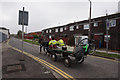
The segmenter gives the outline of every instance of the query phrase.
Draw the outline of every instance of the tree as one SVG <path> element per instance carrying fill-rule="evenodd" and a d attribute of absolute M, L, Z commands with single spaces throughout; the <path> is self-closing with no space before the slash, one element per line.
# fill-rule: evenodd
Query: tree
<path fill-rule="evenodd" d="M 38 35 L 33 35 L 34 37 L 34 39 L 38 39 Z"/>
<path fill-rule="evenodd" d="M 22 31 L 20 29 L 17 33 L 17 36 L 21 38 L 22 36 Z"/>

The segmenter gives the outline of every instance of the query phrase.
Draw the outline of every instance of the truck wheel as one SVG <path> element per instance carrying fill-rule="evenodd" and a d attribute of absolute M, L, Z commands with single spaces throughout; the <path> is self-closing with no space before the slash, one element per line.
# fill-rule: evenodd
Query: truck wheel
<path fill-rule="evenodd" d="M 70 67 L 71 65 L 71 59 L 69 57 L 65 57 L 64 61 L 64 65 L 67 67 Z"/>
<path fill-rule="evenodd" d="M 57 55 L 56 54 L 52 54 L 51 57 L 53 61 L 57 61 Z"/>

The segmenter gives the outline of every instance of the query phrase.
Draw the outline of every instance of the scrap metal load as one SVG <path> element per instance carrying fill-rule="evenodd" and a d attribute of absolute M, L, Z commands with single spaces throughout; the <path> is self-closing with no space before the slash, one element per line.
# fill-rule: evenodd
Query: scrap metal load
<path fill-rule="evenodd" d="M 66 46 L 61 47 L 57 47 L 56 50 L 62 50 L 74 52 L 74 47 L 66 45 Z"/>
<path fill-rule="evenodd" d="M 64 58 L 64 65 L 68 67 L 71 65 L 71 61 L 70 56 L 75 57 L 75 60 L 73 60 L 77 63 L 81 63 L 85 60 L 83 59 L 86 58 L 88 53 L 89 55 L 92 51 L 95 52 L 95 46 L 88 38 L 84 38 L 86 39 L 82 39 L 79 43 L 78 41 L 78 45 L 74 47 L 69 46 L 67 45 L 62 47 L 52 48 L 48 48 L 48 51 L 46 52 L 50 53 L 51 57 L 53 61 L 57 61 L 57 56 L 59 55 Z M 88 40 L 87 42 L 85 41 Z"/>

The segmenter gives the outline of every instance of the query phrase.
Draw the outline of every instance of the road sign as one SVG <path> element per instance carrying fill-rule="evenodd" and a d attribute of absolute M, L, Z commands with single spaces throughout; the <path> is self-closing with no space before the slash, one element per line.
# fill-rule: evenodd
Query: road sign
<path fill-rule="evenodd" d="M 106 43 L 108 39 L 109 42 L 110 38 L 110 35 L 105 34 L 104 36 L 104 40 Z"/>
<path fill-rule="evenodd" d="M 19 61 L 24 61 L 25 59 L 23 57 L 23 46 L 24 34 L 24 25 L 26 25 L 27 27 L 28 23 L 28 12 L 26 11 L 24 11 L 24 7 L 23 6 L 23 11 L 19 10 L 19 23 L 17 24 L 22 25 L 22 59 Z"/>
<path fill-rule="evenodd" d="M 20 10 L 19 11 L 19 23 L 17 24 L 22 25 L 23 25 L 23 20 L 24 18 L 24 25 L 26 25 L 27 27 L 28 23 L 28 11 L 24 11 L 24 12 Z M 23 16 L 24 16 L 25 17 L 23 17 Z"/>

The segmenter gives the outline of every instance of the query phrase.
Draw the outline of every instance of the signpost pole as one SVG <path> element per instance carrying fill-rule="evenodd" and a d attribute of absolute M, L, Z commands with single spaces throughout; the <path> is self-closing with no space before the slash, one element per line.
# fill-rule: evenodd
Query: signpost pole
<path fill-rule="evenodd" d="M 109 26 L 109 22 L 107 18 L 106 23 L 106 53 L 108 53 L 108 42 L 109 42 L 108 38 L 108 34 Z M 106 17 L 108 15 L 106 12 Z"/>
<path fill-rule="evenodd" d="M 107 39 L 106 40 L 106 53 L 108 53 L 108 30 L 106 30 Z"/>
<path fill-rule="evenodd" d="M 24 6 L 23 9 L 23 13 L 22 26 L 22 61 L 24 61 L 23 56 L 23 46 L 24 34 Z"/>
<path fill-rule="evenodd" d="M 23 47 L 24 41 L 23 43 L 24 39 L 24 25 L 28 26 L 28 11 L 26 11 L 24 10 L 25 8 L 23 6 L 23 10 L 21 10 L 19 10 L 19 20 L 18 24 L 21 25 L 22 25 L 22 40 L 21 45 L 22 49 L 21 53 L 22 53 L 20 61 L 25 61 L 23 53 L 24 53 L 24 45 Z"/>

